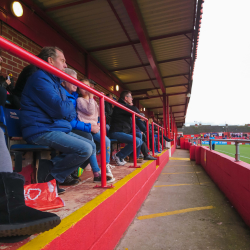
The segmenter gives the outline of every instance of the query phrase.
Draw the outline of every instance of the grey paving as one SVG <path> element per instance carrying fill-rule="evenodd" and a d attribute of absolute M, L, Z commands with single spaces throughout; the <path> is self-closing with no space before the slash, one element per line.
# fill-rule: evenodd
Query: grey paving
<path fill-rule="evenodd" d="M 199 250 L 205 249 L 220 250 L 250 250 L 250 230 L 227 199 L 208 176 L 201 166 L 196 165 L 193 161 L 170 160 L 155 183 L 147 198 L 138 212 L 134 220 L 115 249 L 120 250 Z M 212 206 L 216 208 L 211 209 L 182 213 L 149 219 L 139 220 L 138 216 L 162 213 L 190 208 L 204 207 L 207 206 Z M 188 151 L 177 149 L 173 157 L 185 158 L 189 157 Z M 154 187 L 161 185 L 173 185 L 175 184 L 190 184 L 192 185 Z M 177 174 L 167 174 L 169 173 L 179 173 Z"/>

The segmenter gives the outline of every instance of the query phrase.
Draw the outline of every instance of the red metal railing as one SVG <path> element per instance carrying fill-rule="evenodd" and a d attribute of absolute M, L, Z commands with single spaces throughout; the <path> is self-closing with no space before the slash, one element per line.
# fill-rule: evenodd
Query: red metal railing
<path fill-rule="evenodd" d="M 135 116 L 139 117 L 146 120 L 147 126 L 147 131 L 149 131 L 148 126 L 148 119 L 129 109 L 104 95 L 65 73 L 39 58 L 9 41 L 0 36 L 0 48 L 6 51 L 11 54 L 16 56 L 44 70 L 56 76 L 77 86 L 84 89 L 98 97 L 100 102 L 100 122 L 101 144 L 101 166 L 102 178 L 101 187 L 107 187 L 106 182 L 106 146 L 105 142 L 106 130 L 104 100 L 132 114 L 133 153 L 134 161 L 134 165 L 133 167 L 137 168 L 136 140 Z M 149 147 L 149 133 L 147 133 L 148 143 Z"/>
<path fill-rule="evenodd" d="M 154 140 L 155 136 L 154 138 L 154 125 L 158 127 L 158 137 L 157 135 L 158 141 L 158 152 L 160 152 L 160 144 L 159 142 L 160 140 L 159 137 L 160 139 L 159 128 L 163 129 L 162 130 L 162 150 L 164 145 L 163 137 L 164 129 L 166 129 L 157 124 L 153 122 L 152 123 L 152 153 L 155 158 L 155 153 Z"/>

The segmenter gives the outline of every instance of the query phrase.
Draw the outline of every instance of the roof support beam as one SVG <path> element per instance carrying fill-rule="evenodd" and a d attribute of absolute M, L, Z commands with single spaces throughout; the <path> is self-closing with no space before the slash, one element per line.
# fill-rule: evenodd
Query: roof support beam
<path fill-rule="evenodd" d="M 185 104 L 179 104 L 177 105 L 171 105 L 168 107 L 174 107 L 181 106 L 185 106 Z M 147 108 L 151 110 L 153 109 L 162 108 L 163 108 L 163 106 L 159 106 L 157 107 Z M 184 111 L 183 111 L 181 112 L 186 112 Z"/>
<path fill-rule="evenodd" d="M 132 94 L 132 95 L 145 94 L 146 94 L 147 90 L 148 91 L 156 90 L 156 88 L 146 88 L 148 89 L 143 89 L 132 91 L 131 90 Z M 165 88 L 169 88 L 176 87 L 184 86 L 184 87 L 188 85 L 188 83 L 184 83 L 186 84 L 181 84 L 171 85 L 165 86 Z"/>
<path fill-rule="evenodd" d="M 115 9 L 112 2 L 110 1 L 112 0 L 107 0 L 108 3 L 111 9 L 120 25 L 126 36 L 129 41 L 132 42 L 132 41 L 123 23 Z M 150 77 L 147 67 L 146 69 L 146 66 L 143 66 L 143 61 L 141 57 L 136 49 L 135 45 L 132 45 L 134 51 L 138 58 L 141 63 L 141 64 L 148 76 L 149 79 Z M 153 81 L 151 81 L 152 85 L 155 87 L 156 87 Z M 158 90 L 157 89 L 158 93 L 159 94 L 160 94 Z"/>
<path fill-rule="evenodd" d="M 46 12 L 56 11 L 57 10 L 66 8 L 74 6 L 81 4 L 83 4 L 94 0 L 81 0 L 79 1 L 70 3 L 62 5 L 51 7 L 43 10 Z"/>
<path fill-rule="evenodd" d="M 189 73 L 182 73 L 180 74 L 176 74 L 163 77 L 161 78 L 165 79 L 174 77 L 183 76 L 185 77 L 185 75 L 189 75 Z M 149 78 L 151 79 L 140 80 L 131 82 L 123 83 L 126 84 L 131 84 L 144 82 L 154 80 L 156 80 L 156 78 Z"/>
<path fill-rule="evenodd" d="M 163 81 L 157 62 L 156 58 L 153 52 L 152 46 L 149 40 L 141 15 L 139 8 L 136 1 L 134 0 L 123 0 L 123 3 L 126 9 L 132 23 L 138 36 L 146 55 L 154 73 L 162 91 L 164 93 L 166 92 L 165 89 Z"/>
<path fill-rule="evenodd" d="M 110 71 L 110 72 L 114 72 L 124 70 L 132 69 L 142 67 L 146 67 L 151 65 L 148 63 L 146 64 L 141 64 L 133 66 L 120 68 L 115 69 L 111 70 Z M 186 57 L 188 56 L 184 57 L 182 57 L 170 59 L 168 60 L 158 61 L 157 63 L 159 64 L 164 63 L 177 61 L 182 60 L 184 60 L 189 64 L 186 60 L 191 58 L 189 57 L 191 56 Z"/>
<path fill-rule="evenodd" d="M 113 45 L 105 46 L 97 48 L 89 49 L 88 52 L 95 52 L 105 50 L 127 46 L 138 44 L 140 43 L 140 40 L 136 40 L 131 42 L 126 42 Z M 187 30 L 187 31 L 175 33 L 169 34 L 167 35 L 157 36 L 149 38 L 150 41 L 158 40 L 166 38 L 174 37 L 176 36 L 185 35 L 193 32 L 193 30 Z M 191 39 L 188 37 L 187 35 L 188 39 Z"/>
<path fill-rule="evenodd" d="M 187 92 L 183 92 L 179 93 L 168 94 L 165 96 L 173 96 L 178 95 L 187 94 Z M 160 95 L 156 96 L 150 96 L 150 99 L 156 98 L 163 97 L 163 95 Z M 144 100 L 149 98 L 145 97 L 142 97 L 144 98 L 135 98 L 133 99 L 140 100 Z"/>

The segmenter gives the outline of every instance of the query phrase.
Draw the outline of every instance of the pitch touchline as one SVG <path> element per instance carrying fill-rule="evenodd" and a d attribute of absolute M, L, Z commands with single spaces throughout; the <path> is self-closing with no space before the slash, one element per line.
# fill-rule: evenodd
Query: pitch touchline
<path fill-rule="evenodd" d="M 220 150 L 216 150 L 223 153 L 226 153 L 234 156 L 234 154 L 224 151 Z M 241 155 L 239 156 L 245 158 L 250 159 L 249 157 L 241 156 Z"/>

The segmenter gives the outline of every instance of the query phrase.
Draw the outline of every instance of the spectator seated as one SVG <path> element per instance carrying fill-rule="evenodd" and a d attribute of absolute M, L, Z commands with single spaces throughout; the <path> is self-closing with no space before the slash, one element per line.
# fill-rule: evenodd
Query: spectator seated
<path fill-rule="evenodd" d="M 17 138 L 21 139 L 22 137 L 20 121 L 20 112 L 19 110 L 3 108 L 5 107 L 1 106 L 0 107 L 0 122 L 1 122 L 0 126 L 4 128 L 5 132 L 5 136 L 7 143 L 8 148 L 10 152 L 14 157 L 15 164 L 14 171 L 17 172 L 21 172 L 22 170 L 22 156 L 28 151 L 32 151 L 33 153 L 33 157 L 35 164 L 41 157 L 41 151 L 45 150 L 47 151 L 51 151 L 51 148 L 47 146 L 36 145 L 26 144 L 16 144 L 10 145 L 10 142 L 11 138 Z M 53 149 L 53 154 L 55 154 L 55 152 Z"/>

